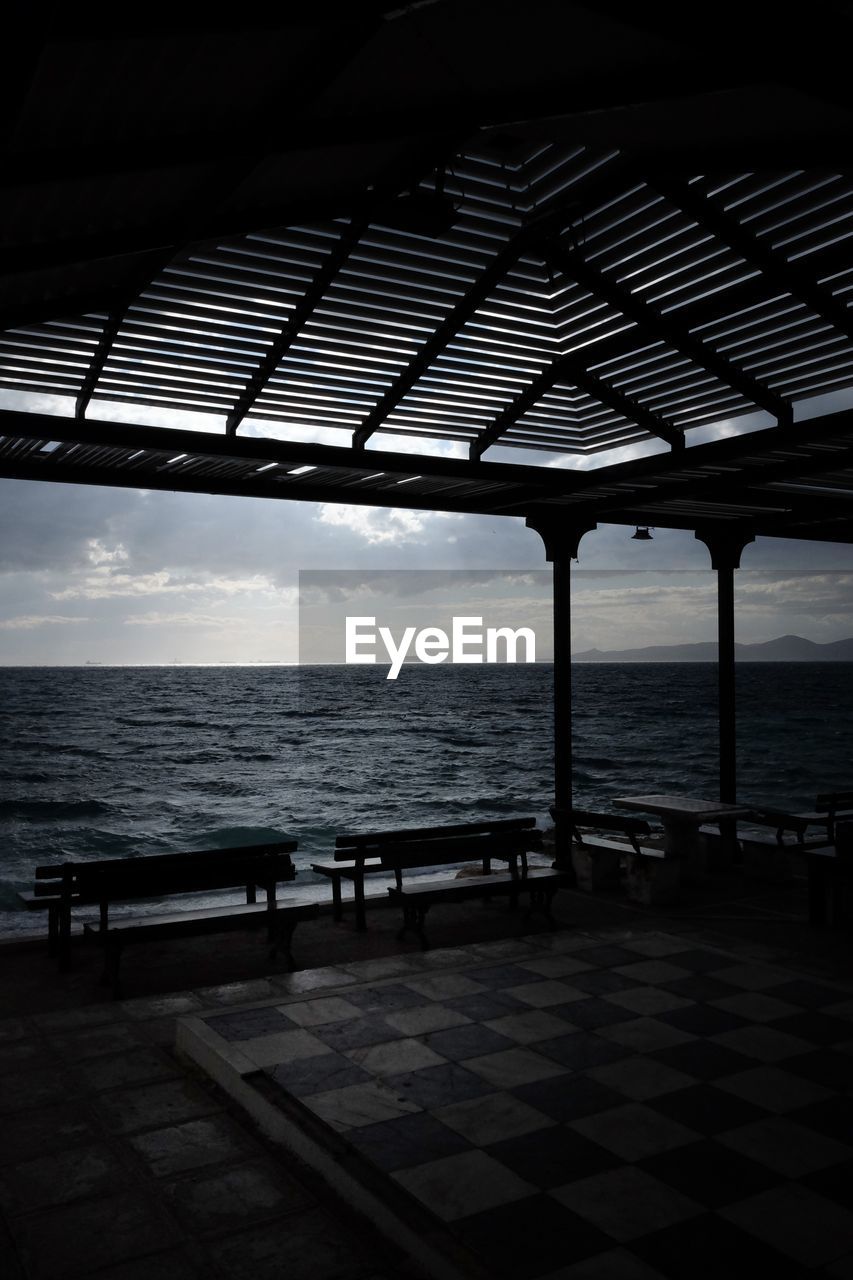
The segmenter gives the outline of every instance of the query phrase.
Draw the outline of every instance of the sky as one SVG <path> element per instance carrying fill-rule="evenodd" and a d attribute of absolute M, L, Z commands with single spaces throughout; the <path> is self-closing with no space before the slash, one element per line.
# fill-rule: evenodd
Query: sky
<path fill-rule="evenodd" d="M 120 663 L 296 662 L 298 656 L 299 570 L 455 570 L 452 600 L 467 612 L 501 598 L 505 616 L 511 600 L 521 626 L 532 611 L 546 624 L 549 610 L 547 566 L 541 541 L 519 518 L 489 517 L 0 480 L 0 665 Z M 652 543 L 635 542 L 625 526 L 603 526 L 583 539 L 573 581 L 573 649 L 612 649 L 715 639 L 715 587 L 707 550 L 687 532 L 655 530 Z M 821 643 L 853 636 L 853 547 L 762 539 L 746 549 L 736 585 L 737 639 L 755 643 L 793 632 Z M 20 397 L 0 393 L 0 405 L 22 406 Z M 28 398 L 27 408 L 51 410 L 39 397 Z M 110 410 L 99 405 L 90 416 L 110 416 Z M 723 424 L 717 434 L 730 434 L 740 426 Z M 382 595 L 378 578 L 369 590 Z"/>

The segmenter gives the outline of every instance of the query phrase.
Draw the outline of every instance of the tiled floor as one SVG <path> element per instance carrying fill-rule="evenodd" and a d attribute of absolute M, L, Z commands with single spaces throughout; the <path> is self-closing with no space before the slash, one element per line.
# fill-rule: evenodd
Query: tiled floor
<path fill-rule="evenodd" d="M 595 936 L 564 932 L 371 963 L 370 974 L 353 965 L 330 988 L 204 1017 L 226 1057 L 232 1049 L 315 1121 L 355 1149 L 371 1168 L 402 1188 L 493 1275 L 521 1280 L 624 1280 L 660 1277 L 853 1277 L 853 998 L 841 987 L 660 934 Z M 192 1042 L 193 1018 L 184 1031 Z"/>
<path fill-rule="evenodd" d="M 400 1276 L 399 1257 L 318 1193 L 314 1181 L 267 1146 L 172 1054 L 175 1014 L 274 993 L 271 980 L 144 1000 L 111 1003 L 0 1020 L 0 1276 L 7 1280 L 185 1280 L 279 1280 L 378 1280 Z"/>

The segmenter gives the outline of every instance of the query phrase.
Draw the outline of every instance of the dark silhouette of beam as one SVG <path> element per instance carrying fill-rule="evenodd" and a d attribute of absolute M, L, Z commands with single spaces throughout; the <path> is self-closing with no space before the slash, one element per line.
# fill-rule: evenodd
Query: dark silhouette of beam
<path fill-rule="evenodd" d="M 282 359 L 318 306 L 332 283 L 346 264 L 368 225 L 366 219 L 353 219 L 341 236 L 298 303 L 289 319 L 271 346 L 244 389 L 226 420 L 226 432 L 233 436 L 277 369 Z"/>
<path fill-rule="evenodd" d="M 508 243 L 462 296 L 407 367 L 399 374 L 353 434 L 353 447 L 363 448 L 367 441 L 383 424 L 434 361 L 442 354 L 449 344 L 503 279 L 515 266 L 530 246 L 530 232 L 522 228 Z"/>
<path fill-rule="evenodd" d="M 765 488 L 775 482 L 835 473 L 853 466 L 853 434 L 847 449 L 841 455 L 835 450 L 831 453 L 809 451 L 809 445 L 815 441 L 804 432 L 799 441 L 800 453 L 794 447 L 794 455 L 781 460 L 747 463 L 728 476 L 714 475 L 683 481 L 665 479 L 653 490 L 655 503 L 675 501 L 700 503 L 713 500 L 737 502 L 750 492 L 750 486 L 766 486 L 761 492 L 783 504 L 786 492 Z M 601 519 L 608 512 L 622 509 L 633 502 L 641 502 L 648 492 L 647 488 L 601 501 L 594 506 Z M 740 438 L 743 442 L 741 457 L 750 458 L 761 452 L 757 447 L 749 448 L 750 436 Z M 687 466 L 692 461 L 694 450 L 688 450 L 685 459 Z M 730 470 L 738 464 L 733 460 L 727 464 Z"/>
<path fill-rule="evenodd" d="M 657 337 L 705 371 L 711 373 L 723 384 L 736 391 L 756 406 L 767 411 L 781 424 L 792 421 L 792 408 L 785 401 L 691 334 L 671 317 L 658 314 L 651 306 L 618 282 L 584 259 L 578 249 L 571 247 L 559 236 L 549 235 L 538 242 L 539 250 L 551 265 L 640 326 L 644 336 Z"/>
<path fill-rule="evenodd" d="M 790 262 L 768 244 L 754 235 L 736 219 L 700 193 L 694 185 L 656 175 L 643 177 L 643 181 L 655 192 L 695 221 L 701 229 L 711 231 L 717 239 L 740 255 L 748 264 L 757 267 L 770 288 L 790 294 L 797 301 L 801 302 L 847 337 L 853 340 L 853 317 L 846 305 L 820 286 L 809 272 L 795 262 Z"/>
<path fill-rule="evenodd" d="M 115 300 L 108 314 L 98 342 L 80 388 L 75 405 L 75 413 L 78 418 L 83 418 L 108 360 L 114 344 L 128 311 L 139 295 L 170 262 L 172 254 L 156 254 L 148 259 L 136 278 L 125 287 L 120 298 Z M 143 265 L 136 263 L 138 269 Z"/>
<path fill-rule="evenodd" d="M 262 465 L 273 462 L 291 466 L 308 465 L 352 472 L 354 481 L 376 472 L 408 478 L 417 474 L 458 484 L 475 482 L 490 487 L 498 499 L 505 493 L 508 501 L 524 494 L 530 500 L 566 495 L 575 487 L 577 473 L 521 464 L 484 462 L 472 463 L 465 460 L 382 451 L 373 454 L 347 447 L 156 427 L 89 419 L 75 419 L 9 409 L 0 411 L 0 436 L 152 451 L 234 461 L 247 460 Z"/>
<path fill-rule="evenodd" d="M 470 445 L 470 457 L 474 460 L 479 459 L 488 448 L 495 444 L 558 382 L 565 382 L 584 391 L 601 403 L 650 433 L 666 441 L 675 450 L 683 448 L 684 440 L 683 433 L 637 402 L 606 383 L 584 367 L 577 355 L 569 355 L 557 359 L 532 382 Z"/>

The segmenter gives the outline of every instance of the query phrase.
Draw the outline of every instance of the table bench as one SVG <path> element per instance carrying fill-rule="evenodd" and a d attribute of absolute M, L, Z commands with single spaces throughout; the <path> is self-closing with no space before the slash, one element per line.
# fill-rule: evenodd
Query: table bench
<path fill-rule="evenodd" d="M 364 878 L 368 875 L 387 872 L 380 859 L 383 847 L 404 842 L 533 830 L 536 824 L 534 816 L 476 822 L 340 835 L 335 839 L 335 851 L 331 862 L 312 863 L 312 870 L 331 880 L 333 901 L 333 919 L 338 922 L 343 918 L 342 881 L 346 879 L 353 882 L 356 930 L 366 930 L 366 912 L 364 888 Z M 484 862 L 483 871 L 486 875 L 490 869 Z"/>
<path fill-rule="evenodd" d="M 104 981 L 112 984 L 114 994 L 119 995 L 119 970 L 125 945 L 161 938 L 195 936 L 239 929 L 266 928 L 272 956 L 284 950 L 290 969 L 295 966 L 290 942 L 298 922 L 319 915 L 319 903 L 282 904 L 277 901 L 278 885 L 295 879 L 296 872 L 290 855 L 298 847 L 296 840 L 195 852 L 56 864 L 37 868 L 33 899 L 45 898 L 49 904 L 49 943 L 62 968 L 69 963 L 72 910 L 79 906 L 98 905 L 99 921 L 84 923 L 84 938 L 104 947 Z M 182 910 L 166 914 L 110 919 L 110 909 L 115 905 L 240 887 L 246 890 L 246 903 Z M 264 891 L 265 902 L 257 903 L 257 889 Z"/>
<path fill-rule="evenodd" d="M 809 848 L 805 854 L 808 880 L 808 908 L 810 925 L 820 928 L 828 925 L 837 928 L 849 922 L 845 917 L 844 906 L 844 891 L 853 881 L 853 822 L 836 821 L 834 825 L 835 843 Z"/>
<path fill-rule="evenodd" d="M 424 928 L 427 912 L 437 902 L 455 902 L 475 898 L 508 897 L 511 910 L 516 908 L 520 894 L 528 894 L 530 909 L 541 908 L 551 923 L 551 902 L 555 893 L 566 882 L 563 873 L 550 867 L 529 868 L 526 853 L 542 849 L 542 834 L 534 829 L 517 829 L 473 835 L 458 835 L 400 841 L 383 846 L 380 855 L 383 869 L 394 873 L 395 885 L 388 888 L 389 898 L 402 906 L 403 924 L 397 935 L 401 940 L 410 929 L 417 934 L 425 950 L 429 945 Z M 427 868 L 456 866 L 469 861 L 481 862 L 482 874 L 435 881 L 417 877 L 404 879 L 406 873 Z M 508 871 L 491 872 L 491 859 L 507 861 Z"/>
<path fill-rule="evenodd" d="M 809 820 L 814 825 L 825 825 L 827 843 L 834 843 L 836 834 L 836 823 L 840 821 L 848 822 L 853 820 L 853 792 L 818 793 L 815 802 L 816 813 L 799 815 Z"/>
<path fill-rule="evenodd" d="M 809 836 L 809 828 L 815 825 L 826 825 L 827 814 L 796 813 L 765 807 L 756 807 L 745 818 L 743 827 L 738 828 L 735 837 L 742 856 L 745 874 L 759 878 L 774 880 L 786 880 L 793 874 L 791 855 L 804 855 L 809 849 L 823 847 L 828 844 L 827 835 Z"/>
<path fill-rule="evenodd" d="M 665 902 L 674 900 L 680 881 L 680 859 L 661 848 L 639 843 L 653 834 L 647 820 L 608 813 L 578 809 L 562 810 L 554 806 L 550 811 L 555 820 L 562 818 L 564 827 L 570 833 L 572 864 L 578 888 L 588 892 L 618 888 L 620 884 L 620 862 L 626 859 L 626 886 L 630 897 L 642 902 Z M 598 832 L 614 832 L 621 840 L 602 837 Z"/>

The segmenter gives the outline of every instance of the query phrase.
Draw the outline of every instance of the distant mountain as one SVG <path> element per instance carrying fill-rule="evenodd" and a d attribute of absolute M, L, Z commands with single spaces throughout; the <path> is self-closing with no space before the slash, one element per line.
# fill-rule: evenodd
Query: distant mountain
<path fill-rule="evenodd" d="M 842 661 L 853 662 L 853 638 L 820 644 L 796 635 L 787 635 L 766 642 L 755 644 L 735 644 L 736 660 L 750 662 L 789 662 L 804 661 L 821 662 Z M 573 661 L 581 662 L 715 662 L 717 658 L 717 642 L 700 642 L 698 643 L 650 646 L 643 648 L 604 651 L 593 649 L 573 654 Z"/>

